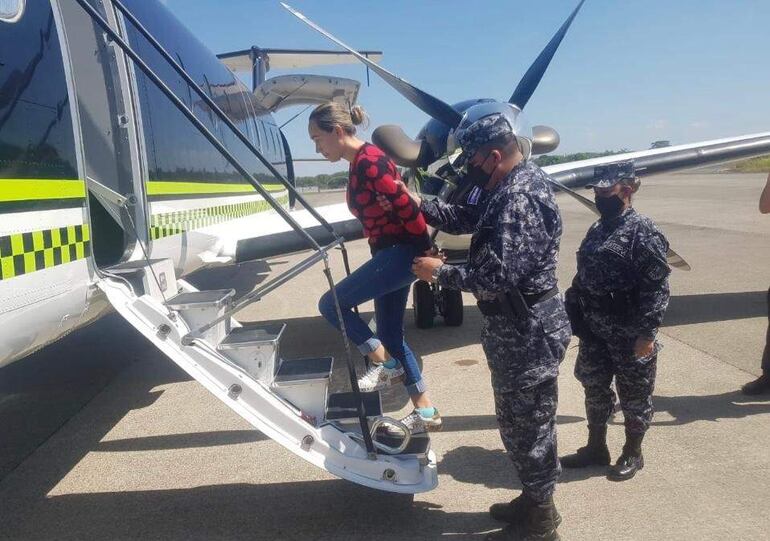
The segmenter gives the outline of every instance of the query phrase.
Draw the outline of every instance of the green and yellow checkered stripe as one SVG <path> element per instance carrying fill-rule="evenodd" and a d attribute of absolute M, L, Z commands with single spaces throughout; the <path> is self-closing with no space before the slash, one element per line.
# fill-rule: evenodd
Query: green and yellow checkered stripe
<path fill-rule="evenodd" d="M 168 213 L 153 214 L 151 218 L 150 235 L 152 240 L 155 240 L 232 220 L 272 209 L 267 201 L 261 200 L 202 208 L 182 210 Z M 288 203 L 288 194 L 275 199 L 279 204 L 284 205 Z"/>
<path fill-rule="evenodd" d="M 19 233 L 0 237 L 0 280 L 5 280 L 74 261 L 83 259 L 90 254 L 90 232 L 88 224 L 82 224 L 25 233 Z"/>

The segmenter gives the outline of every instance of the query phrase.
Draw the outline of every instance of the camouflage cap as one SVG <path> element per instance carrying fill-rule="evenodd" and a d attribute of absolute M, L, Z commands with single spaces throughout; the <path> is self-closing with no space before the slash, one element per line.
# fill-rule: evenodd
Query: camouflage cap
<path fill-rule="evenodd" d="M 633 180 L 635 177 L 635 169 L 633 161 L 625 161 L 616 163 L 598 166 L 594 168 L 593 179 L 584 188 L 609 188 L 621 181 L 626 180 Z"/>
<path fill-rule="evenodd" d="M 460 131 L 457 135 L 457 143 L 462 149 L 464 154 L 469 158 L 473 156 L 481 147 L 508 134 L 514 134 L 513 127 L 502 113 L 496 113 L 482 118 L 475 122 L 466 129 Z"/>

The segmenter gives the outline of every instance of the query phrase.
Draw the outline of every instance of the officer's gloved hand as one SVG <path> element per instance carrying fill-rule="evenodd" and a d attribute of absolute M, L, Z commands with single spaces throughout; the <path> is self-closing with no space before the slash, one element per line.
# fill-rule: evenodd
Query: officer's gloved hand
<path fill-rule="evenodd" d="M 583 339 L 590 333 L 585 322 L 579 302 L 579 295 L 573 286 L 565 290 L 565 307 L 572 330 L 573 335 Z"/>

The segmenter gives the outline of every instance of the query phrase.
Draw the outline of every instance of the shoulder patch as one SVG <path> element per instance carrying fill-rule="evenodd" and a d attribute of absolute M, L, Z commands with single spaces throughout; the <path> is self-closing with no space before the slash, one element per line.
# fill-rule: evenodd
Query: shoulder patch
<path fill-rule="evenodd" d="M 640 261 L 639 270 L 642 276 L 651 281 L 657 282 L 665 278 L 670 273 L 670 269 L 665 259 L 662 259 L 656 252 L 646 245 L 642 245 L 639 257 Z"/>
<path fill-rule="evenodd" d="M 474 187 L 468 195 L 467 204 L 472 205 L 477 205 L 480 199 L 482 193 L 482 189 L 478 187 Z"/>
<path fill-rule="evenodd" d="M 602 245 L 602 249 L 609 251 L 615 254 L 624 259 L 628 256 L 629 252 L 629 247 L 628 243 L 622 243 L 617 241 L 616 239 L 610 238 Z"/>

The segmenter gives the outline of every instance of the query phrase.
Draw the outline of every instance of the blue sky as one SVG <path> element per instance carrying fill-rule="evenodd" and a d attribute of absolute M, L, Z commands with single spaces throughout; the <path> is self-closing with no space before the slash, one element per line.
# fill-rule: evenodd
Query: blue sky
<path fill-rule="evenodd" d="M 579 14 L 533 98 L 524 110 L 531 124 L 548 124 L 560 132 L 562 143 L 557 152 L 597 151 L 607 149 L 645 149 L 655 140 L 668 139 L 676 144 L 770 130 L 770 3 L 765 0 L 588 0 Z M 509 1 L 497 0 L 466 2 L 446 0 L 368 2 L 291 0 L 291 4 L 354 48 L 383 50 L 382 66 L 448 103 L 476 97 L 508 98 L 524 72 L 576 4 L 576 0 Z M 165 0 L 166 4 L 214 53 L 242 49 L 255 45 L 280 48 L 335 49 L 334 45 L 301 23 L 272 0 Z M 398 123 L 413 136 L 428 118 L 372 73 L 370 87 L 366 87 L 364 66 L 354 65 L 302 70 L 307 73 L 332 74 L 364 81 L 358 100 L 369 112 L 373 125 Z M 285 128 L 295 157 L 316 157 L 306 134 L 307 112 Z M 299 175 L 342 170 L 346 164 L 299 164 Z M 300 110 L 292 108 L 276 115 L 279 124 Z M 286 73 L 274 69 L 268 76 Z M 361 135 L 368 139 L 371 129 Z"/>

